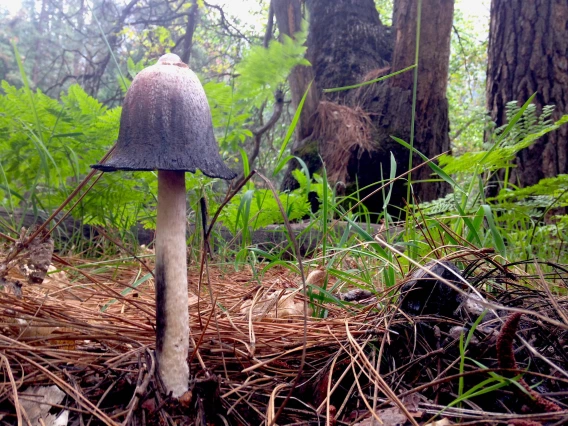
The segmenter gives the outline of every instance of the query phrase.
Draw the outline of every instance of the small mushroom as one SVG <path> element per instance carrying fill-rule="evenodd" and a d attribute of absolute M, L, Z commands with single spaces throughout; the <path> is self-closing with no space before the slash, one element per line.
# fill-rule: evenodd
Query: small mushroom
<path fill-rule="evenodd" d="M 134 79 L 126 95 L 121 116 L 119 136 L 116 147 L 111 158 L 103 164 L 96 164 L 91 167 L 107 172 L 120 170 L 135 171 L 158 170 L 158 195 L 155 251 L 156 255 L 156 351 L 159 373 L 167 392 L 178 398 L 188 390 L 189 372 L 187 361 L 189 346 L 189 326 L 186 237 L 186 202 L 185 171 L 195 172 L 199 168 L 206 176 L 227 179 L 233 179 L 237 175 L 223 163 L 213 131 L 210 109 L 203 89 L 196 75 L 174 54 L 166 54 L 159 59 L 158 63 L 143 70 Z"/>

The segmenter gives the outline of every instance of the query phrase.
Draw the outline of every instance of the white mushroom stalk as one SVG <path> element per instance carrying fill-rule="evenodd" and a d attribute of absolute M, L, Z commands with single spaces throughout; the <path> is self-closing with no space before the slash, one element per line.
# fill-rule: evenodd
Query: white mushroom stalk
<path fill-rule="evenodd" d="M 155 277 L 156 281 L 156 351 L 159 373 L 166 389 L 171 392 L 173 397 L 180 397 L 188 390 L 189 372 L 187 361 L 189 346 L 188 285 L 187 276 L 186 237 L 186 193 L 184 172 L 158 170 L 158 200 L 156 241 L 155 245 L 156 255 Z"/>
<path fill-rule="evenodd" d="M 219 148 L 214 135 L 210 111 L 205 93 L 196 75 L 174 54 L 165 54 L 156 64 L 141 71 L 134 79 L 126 95 L 122 111 L 118 141 L 111 158 L 103 164 L 96 164 L 91 167 L 108 172 L 120 170 L 129 171 L 158 171 L 158 194 L 156 240 L 156 354 L 159 374 L 167 392 L 178 398 L 189 389 L 189 368 L 187 364 L 189 345 L 189 325 L 186 234 L 186 197 L 184 171 L 194 172 L 199 168 L 206 176 L 232 180 L 237 175 L 225 165 L 219 153 Z"/>

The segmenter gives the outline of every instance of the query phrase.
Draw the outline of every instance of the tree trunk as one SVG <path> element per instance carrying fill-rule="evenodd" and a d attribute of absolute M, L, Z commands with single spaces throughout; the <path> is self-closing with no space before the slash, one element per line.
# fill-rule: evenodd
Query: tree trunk
<path fill-rule="evenodd" d="M 361 82 L 366 74 L 374 70 L 388 66 L 391 59 L 392 47 L 389 29 L 382 25 L 373 0 L 337 0 L 332 2 L 324 0 L 308 0 L 308 7 L 310 11 L 310 29 L 308 41 L 310 60 L 314 69 L 315 81 L 318 90 L 347 86 Z M 329 101 L 340 102 L 344 101 L 349 92 L 345 91 L 340 91 L 326 94 L 325 99 Z"/>
<path fill-rule="evenodd" d="M 555 105 L 554 120 L 568 112 L 568 0 L 492 0 L 491 13 L 486 94 L 488 108 L 494 121 L 500 126 L 506 123 L 506 102 L 516 100 L 522 105 L 532 94 L 537 93 L 534 102 L 540 114 L 544 105 Z M 510 179 L 513 184 L 523 187 L 536 184 L 540 179 L 568 172 L 568 127 L 564 126 L 559 129 L 546 135 L 530 147 L 520 152 L 515 162 L 517 167 L 512 169 Z"/>
<path fill-rule="evenodd" d="M 304 148 L 313 131 L 312 117 L 317 109 L 320 96 L 314 84 L 310 84 L 314 81 L 313 68 L 308 66 L 296 66 L 292 71 L 288 79 L 290 87 L 293 108 L 297 109 L 305 93 L 309 90 L 296 127 L 294 140 L 291 147 L 292 154 L 302 158 L 307 164 L 310 174 L 322 167 L 318 155 L 311 155 Z M 284 35 L 291 37 L 302 29 L 303 15 L 302 0 L 272 0 L 271 4 L 280 34 L 280 39 Z M 297 182 L 290 173 L 300 165 L 297 161 L 291 160 L 288 164 L 282 184 L 282 190 L 297 188 Z M 312 209 L 317 210 L 316 200 Z M 310 61 L 310 52 L 307 56 Z"/>
<path fill-rule="evenodd" d="M 199 16 L 199 10 L 197 0 L 191 0 L 191 4 L 190 9 L 188 15 L 185 33 L 183 40 L 183 49 L 180 56 L 181 61 L 189 65 L 189 61 L 191 56 L 191 52 L 193 45 L 193 38 L 197 24 Z"/>
<path fill-rule="evenodd" d="M 415 128 L 414 147 L 429 158 L 450 150 L 448 104 L 446 95 L 448 80 L 451 36 L 453 20 L 454 0 L 423 0 L 421 14 L 421 27 L 418 65 L 417 98 L 415 113 Z M 418 14 L 418 0 L 396 0 L 393 15 L 393 21 L 396 29 L 395 46 L 392 71 L 403 69 L 414 64 L 416 43 L 416 25 Z M 449 188 L 444 182 L 426 182 L 412 185 L 414 192 L 421 201 L 429 201 L 444 195 Z M 392 88 L 399 88 L 408 93 L 413 90 L 414 72 L 406 72 L 393 77 L 389 82 Z M 422 166 L 412 176 L 412 181 L 423 181 L 431 178 L 432 171 L 429 166 Z M 409 142 L 410 133 L 404 130 L 411 128 L 402 126 L 400 135 L 409 135 L 405 140 Z M 418 156 L 414 156 L 413 167 L 423 162 Z M 391 111 L 391 116 L 397 116 L 396 111 Z"/>
<path fill-rule="evenodd" d="M 320 103 L 311 120 L 313 130 L 310 138 L 304 140 L 295 150 L 313 171 L 321 154 L 332 183 L 342 182 L 347 193 L 368 185 L 376 185 L 360 193 L 361 198 L 377 188 L 377 182 L 390 176 L 391 152 L 396 157 L 397 175 L 408 170 L 409 152 L 391 139 L 394 135 L 409 142 L 412 110 L 413 73 L 409 72 L 386 81 L 351 90 L 323 93 L 323 89 L 347 86 L 374 79 L 412 65 L 415 58 L 417 0 L 399 0 L 395 2 L 394 22 L 399 24 L 394 28 L 395 36 L 381 22 L 373 0 L 307 0 L 311 19 L 308 43 L 309 59 L 314 69 L 315 85 L 320 95 Z M 430 158 L 449 149 L 449 121 L 446 94 L 454 0 L 423 0 L 418 79 L 414 146 Z M 445 194 L 447 185 L 436 183 L 414 184 L 414 191 L 420 200 L 430 200 Z M 390 201 L 395 214 L 406 198 L 406 186 L 402 180 L 394 185 Z M 371 212 L 383 211 L 383 200 L 380 192 L 364 202 Z M 431 172 L 427 165 L 413 175 L 413 180 L 430 178 Z"/>

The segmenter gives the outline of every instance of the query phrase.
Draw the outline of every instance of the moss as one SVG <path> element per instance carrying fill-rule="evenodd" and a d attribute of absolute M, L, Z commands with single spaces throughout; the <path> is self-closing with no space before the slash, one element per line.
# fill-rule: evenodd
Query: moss
<path fill-rule="evenodd" d="M 306 164 L 311 174 L 321 172 L 322 164 L 319 151 L 319 143 L 316 139 L 305 143 L 302 147 L 295 151 L 294 155 L 300 157 Z"/>

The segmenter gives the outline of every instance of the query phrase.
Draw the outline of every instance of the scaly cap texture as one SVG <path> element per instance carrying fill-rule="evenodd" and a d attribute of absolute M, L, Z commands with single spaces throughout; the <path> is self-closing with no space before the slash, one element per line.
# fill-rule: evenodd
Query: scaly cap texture
<path fill-rule="evenodd" d="M 91 167 L 104 171 L 129 170 L 165 170 L 194 172 L 199 168 L 206 176 L 227 179 L 235 178 L 236 174 L 225 165 L 221 158 L 218 145 L 214 136 L 210 110 L 203 88 L 195 74 L 174 54 L 166 54 L 159 59 L 158 63 L 143 70 L 135 77 L 126 95 L 121 116 L 119 136 L 116 148 L 111 158 L 105 164 L 97 164 Z"/>

